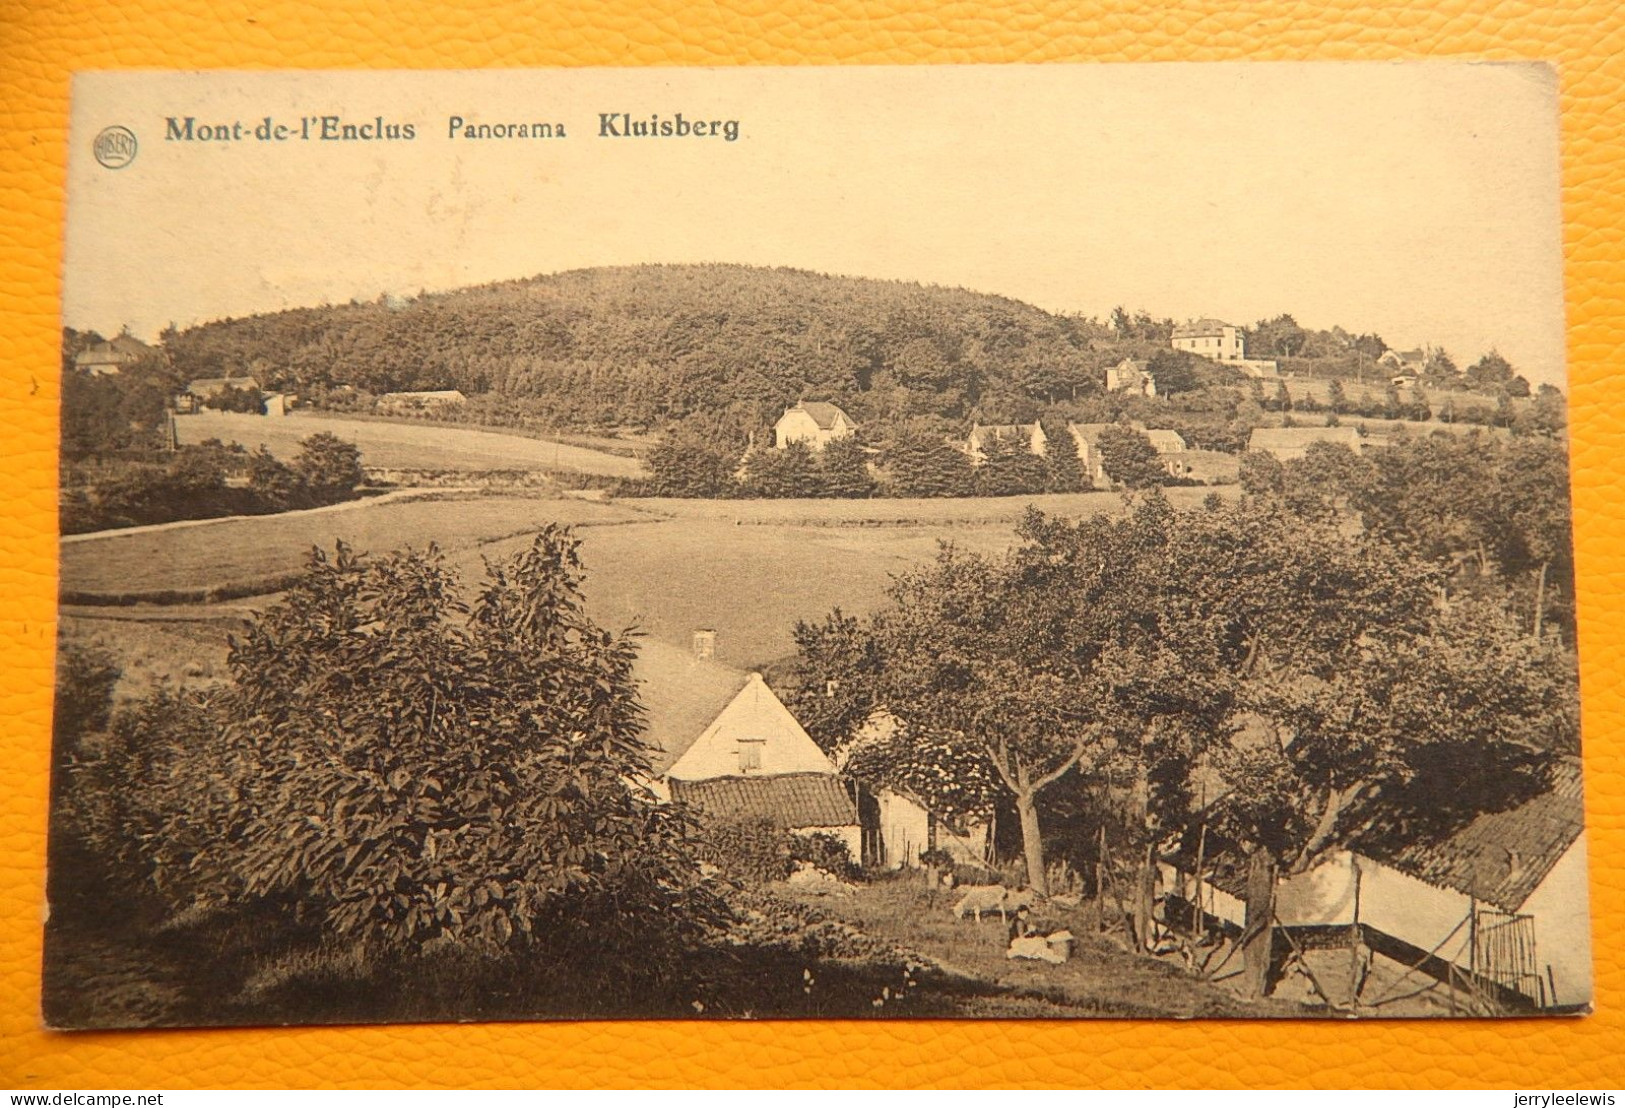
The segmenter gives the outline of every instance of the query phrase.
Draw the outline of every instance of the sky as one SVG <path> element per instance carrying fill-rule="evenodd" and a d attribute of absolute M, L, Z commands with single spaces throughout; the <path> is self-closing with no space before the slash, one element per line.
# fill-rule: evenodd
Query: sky
<path fill-rule="evenodd" d="M 965 287 L 1103 319 L 1116 305 L 1178 320 L 1211 316 L 1242 325 L 1289 311 L 1303 326 L 1377 332 L 1394 347 L 1442 346 L 1463 366 L 1495 347 L 1535 383 L 1564 381 L 1556 74 L 1546 65 L 1414 62 L 682 69 L 331 73 L 91 74 L 76 78 L 64 284 L 65 325 L 153 337 L 161 328 L 284 308 L 435 290 L 598 265 L 721 261 Z M 256 141 L 253 126 L 327 116 L 414 126 L 412 141 Z M 739 122 L 739 138 L 602 136 L 600 114 Z M 473 123 L 562 123 L 563 140 L 451 138 L 452 115 Z M 135 160 L 111 170 L 92 157 L 94 136 L 115 124 L 138 136 Z M 244 126 L 242 141 L 167 140 L 167 119 Z"/>

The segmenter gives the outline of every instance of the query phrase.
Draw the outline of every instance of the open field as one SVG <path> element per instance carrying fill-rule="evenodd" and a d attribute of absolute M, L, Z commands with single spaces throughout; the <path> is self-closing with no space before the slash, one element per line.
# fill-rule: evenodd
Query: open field
<path fill-rule="evenodd" d="M 114 533 L 61 545 L 61 588 L 69 603 L 146 593 L 215 590 L 238 596 L 277 589 L 281 578 L 300 569 L 313 545 L 330 549 L 338 538 L 360 551 L 380 553 L 411 545 L 420 548 L 434 542 L 450 555 L 508 536 L 532 534 L 550 521 L 587 527 L 644 518 L 633 509 L 578 500 L 511 497 L 473 497 L 465 499 L 430 499 L 362 505 L 351 510 L 234 518 L 188 527 L 131 534 Z"/>
<path fill-rule="evenodd" d="M 480 472 L 525 469 L 548 472 L 576 472 L 605 477 L 638 477 L 645 469 L 636 459 L 562 443 L 463 427 L 295 414 L 279 418 L 232 413 L 204 412 L 176 417 L 177 436 L 184 445 L 212 439 L 239 442 L 252 450 L 262 446 L 281 459 L 295 456 L 303 439 L 322 430 L 356 444 L 367 468 Z"/>
<path fill-rule="evenodd" d="M 1116 513 L 1122 510 L 1122 495 L 1110 491 L 987 498 L 893 499 L 719 500 L 645 498 L 619 501 L 648 508 L 683 519 L 709 520 L 743 525 L 754 524 L 809 526 L 911 526 L 954 527 L 985 524 L 1013 524 L 1021 520 L 1029 505 L 1051 515 L 1081 518 L 1100 512 Z M 1231 497 L 1240 493 L 1233 485 L 1210 488 L 1186 487 L 1163 490 L 1171 502 L 1181 507 L 1199 504 L 1212 491 Z"/>
<path fill-rule="evenodd" d="M 718 630 L 718 660 L 748 669 L 783 657 L 793 650 L 791 632 L 797 619 L 818 620 L 835 607 L 861 614 L 882 603 L 892 576 L 934 557 L 943 541 L 980 553 L 1002 552 L 1016 542 L 1015 529 L 1029 504 L 1068 517 L 1123 510 L 1117 494 L 1090 493 L 1047 497 L 960 500 L 772 501 L 631 500 L 604 503 L 507 497 L 477 497 L 365 505 L 343 513 L 243 518 L 169 531 L 110 536 L 63 546 L 62 589 L 70 602 L 169 591 L 177 601 L 275 591 L 300 567 L 314 544 L 330 548 L 336 537 L 372 553 L 436 542 L 469 582 L 479 577 L 482 557 L 502 557 L 528 544 L 530 535 L 549 521 L 579 525 L 592 615 L 610 628 L 634 626 L 673 646 L 686 647 L 697 626 Z M 1195 504 L 1211 489 L 1168 489 L 1175 504 Z"/>

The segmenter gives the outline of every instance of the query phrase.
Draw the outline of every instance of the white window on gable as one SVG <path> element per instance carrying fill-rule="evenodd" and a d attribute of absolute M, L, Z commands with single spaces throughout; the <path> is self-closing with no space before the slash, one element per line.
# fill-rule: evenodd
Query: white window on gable
<path fill-rule="evenodd" d="M 762 768 L 762 752 L 766 739 L 754 738 L 739 739 L 739 771 L 741 775 L 746 775 L 760 772 Z"/>

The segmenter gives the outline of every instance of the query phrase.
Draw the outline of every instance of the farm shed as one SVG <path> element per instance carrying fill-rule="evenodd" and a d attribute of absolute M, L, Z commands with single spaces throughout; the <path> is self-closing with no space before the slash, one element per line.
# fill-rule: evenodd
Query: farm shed
<path fill-rule="evenodd" d="M 432 413 L 461 406 L 467 402 L 466 396 L 458 390 L 434 390 L 430 391 L 400 392 L 388 393 L 377 397 L 376 411 L 386 414 Z"/>
<path fill-rule="evenodd" d="M 865 842 L 864 859 L 871 864 L 892 869 L 919 867 L 921 854 L 934 847 L 949 853 L 957 861 L 974 865 L 986 864 L 990 830 L 986 823 L 974 822 L 957 823 L 933 812 L 917 798 L 898 790 L 884 788 L 862 794 Z M 887 743 L 897 737 L 902 724 L 892 713 L 883 709 L 873 712 L 842 752 L 842 764 L 866 745 Z"/>
<path fill-rule="evenodd" d="M 988 826 L 984 822 L 958 827 L 930 812 L 917 800 L 891 790 L 880 790 L 875 796 L 878 808 L 878 840 L 868 853 L 879 865 L 892 869 L 920 867 L 920 855 L 929 849 L 934 831 L 936 847 L 949 853 L 956 861 L 974 865 L 983 865 L 987 862 Z"/>
<path fill-rule="evenodd" d="M 1545 791 L 1506 811 L 1482 814 L 1448 835 L 1384 849 L 1369 843 L 1335 853 L 1310 871 L 1282 879 L 1277 886 L 1276 918 L 1286 929 L 1356 928 L 1373 956 L 1439 980 L 1466 980 L 1515 1003 L 1546 1009 L 1582 1009 L 1591 1002 L 1591 964 L 1585 842 L 1579 760 L 1567 757 L 1558 763 Z M 1198 902 L 1209 916 L 1240 929 L 1245 919 L 1245 862 L 1235 850 L 1216 849 L 1199 888 L 1186 858 L 1165 858 L 1160 867 L 1165 889 L 1188 903 Z"/>

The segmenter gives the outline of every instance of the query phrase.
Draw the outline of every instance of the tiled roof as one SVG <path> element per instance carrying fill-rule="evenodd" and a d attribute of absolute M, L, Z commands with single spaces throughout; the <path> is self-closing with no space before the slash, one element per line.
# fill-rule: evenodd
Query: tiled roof
<path fill-rule="evenodd" d="M 810 415 L 821 430 L 830 430 L 835 427 L 838 419 L 844 419 L 849 425 L 854 423 L 837 405 L 828 402 L 810 401 L 801 401 L 795 407 Z"/>
<path fill-rule="evenodd" d="M 1176 326 L 1171 335 L 1175 338 L 1213 336 L 1222 335 L 1225 328 L 1233 326 L 1220 320 L 1209 318 L 1205 318 Z"/>
<path fill-rule="evenodd" d="M 699 781 L 671 780 L 672 799 L 694 806 L 707 816 L 726 819 L 765 818 L 786 829 L 850 826 L 859 823 L 856 807 L 839 779 L 830 774 L 799 773 L 782 775 L 725 777 Z"/>
<path fill-rule="evenodd" d="M 1512 912 L 1521 907 L 1582 832 L 1584 824 L 1580 766 L 1578 759 L 1564 758 L 1554 766 L 1551 788 L 1521 805 L 1505 811 L 1483 814 L 1443 840 L 1414 842 L 1385 852 L 1371 852 L 1372 858 L 1435 885 L 1451 888 Z"/>

